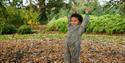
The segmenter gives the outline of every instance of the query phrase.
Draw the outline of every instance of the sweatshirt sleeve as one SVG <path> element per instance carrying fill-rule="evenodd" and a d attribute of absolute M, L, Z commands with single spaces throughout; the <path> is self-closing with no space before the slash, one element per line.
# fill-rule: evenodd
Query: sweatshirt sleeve
<path fill-rule="evenodd" d="M 68 21 L 68 27 L 67 25 L 69 31 L 71 25 L 70 21 L 70 17 L 69 16 L 67 17 Z"/>
<path fill-rule="evenodd" d="M 89 22 L 90 18 L 88 14 L 86 14 L 81 25 L 80 26 L 80 35 L 82 35 L 85 31 L 86 27 Z"/>

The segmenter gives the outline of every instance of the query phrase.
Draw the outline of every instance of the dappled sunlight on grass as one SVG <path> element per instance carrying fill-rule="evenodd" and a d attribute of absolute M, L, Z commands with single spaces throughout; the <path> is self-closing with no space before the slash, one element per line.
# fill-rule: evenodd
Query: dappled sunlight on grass
<path fill-rule="evenodd" d="M 26 34 L 22 35 L 18 34 L 8 35 L 0 35 L 0 40 L 4 41 L 5 40 L 12 40 L 25 39 L 31 39 L 35 40 L 44 39 L 65 39 L 66 35 L 67 34 L 61 33 L 38 33 L 34 34 Z M 82 39 L 87 41 L 100 42 L 111 42 L 116 43 L 125 44 L 125 36 L 124 35 L 120 36 L 122 35 L 107 35 L 93 34 L 83 34 Z"/>

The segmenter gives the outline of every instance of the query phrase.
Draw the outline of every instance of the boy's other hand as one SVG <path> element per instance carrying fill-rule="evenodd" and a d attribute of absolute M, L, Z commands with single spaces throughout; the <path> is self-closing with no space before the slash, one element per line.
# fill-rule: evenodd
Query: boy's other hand
<path fill-rule="evenodd" d="M 86 8 L 85 11 L 86 14 L 91 13 L 91 9 L 90 8 Z"/>

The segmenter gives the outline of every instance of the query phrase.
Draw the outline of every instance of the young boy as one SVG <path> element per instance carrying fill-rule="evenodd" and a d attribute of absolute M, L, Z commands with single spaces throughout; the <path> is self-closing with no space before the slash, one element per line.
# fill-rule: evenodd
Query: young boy
<path fill-rule="evenodd" d="M 89 11 L 87 8 L 85 11 L 86 14 L 85 15 L 84 21 L 83 18 L 80 14 L 76 13 L 75 13 L 70 16 L 70 20 L 68 22 L 68 33 L 67 37 L 65 41 L 65 45 L 64 58 L 64 63 L 80 63 L 80 59 L 79 61 L 80 55 L 80 46 L 81 38 L 80 38 L 82 35 L 84 31 L 85 33 L 85 29 L 89 21 Z"/>

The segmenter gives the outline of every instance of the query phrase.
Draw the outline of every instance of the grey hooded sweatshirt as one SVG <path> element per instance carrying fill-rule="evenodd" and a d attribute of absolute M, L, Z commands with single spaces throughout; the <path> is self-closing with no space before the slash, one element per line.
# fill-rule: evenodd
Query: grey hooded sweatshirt
<path fill-rule="evenodd" d="M 80 49 L 81 37 L 82 35 L 85 31 L 87 25 L 89 21 L 89 15 L 86 14 L 84 18 L 82 23 L 80 25 L 76 25 L 74 26 L 70 24 L 70 19 L 68 22 L 68 31 L 64 46 L 65 46 L 64 55 L 64 63 L 80 63 Z"/>

